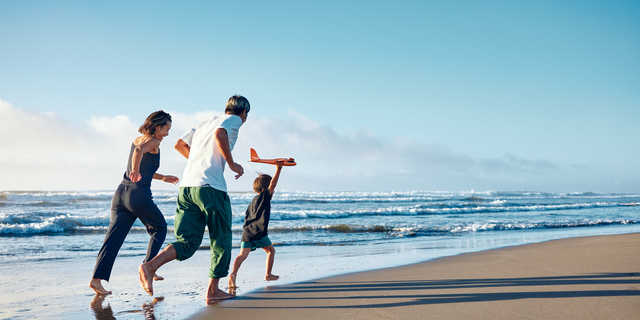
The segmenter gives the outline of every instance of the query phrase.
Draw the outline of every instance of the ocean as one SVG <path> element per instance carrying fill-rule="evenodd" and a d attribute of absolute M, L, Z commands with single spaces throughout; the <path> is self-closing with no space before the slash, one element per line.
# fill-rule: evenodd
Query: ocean
<path fill-rule="evenodd" d="M 308 280 L 343 273 L 403 265 L 461 253 L 568 237 L 640 232 L 640 194 L 583 192 L 567 193 L 475 191 L 460 192 L 428 191 L 398 192 L 321 192 L 277 191 L 273 198 L 269 236 L 278 250 L 274 273 L 281 269 L 284 276 L 277 284 Z M 27 277 L 29 268 L 46 273 L 50 265 L 60 269 L 73 267 L 83 297 L 93 296 L 87 284 L 91 276 L 94 263 L 110 221 L 110 204 L 113 191 L 28 192 L 0 191 L 0 295 L 0 318 L 30 318 L 38 308 L 29 307 L 29 294 L 9 299 L 9 288 L 16 285 L 16 277 Z M 137 221 L 120 252 L 114 270 L 127 263 L 137 266 L 144 257 L 149 238 L 142 224 Z M 247 192 L 229 192 L 233 214 L 233 250 L 239 248 L 244 213 L 255 194 Z M 154 200 L 165 216 L 169 227 L 166 243 L 174 241 L 173 228 L 177 191 L 153 191 Z M 200 273 L 195 277 L 206 282 L 209 238 L 205 236 L 201 250 L 196 255 Z M 58 310 L 62 318 L 80 318 L 91 313 L 88 300 L 82 310 L 74 310 L 76 304 Z M 261 252 L 245 262 L 247 273 L 263 272 L 265 255 Z M 245 293 L 265 285 L 259 274 L 241 282 Z M 202 289 L 190 290 L 183 301 L 197 301 L 204 293 Z M 129 287 L 116 287 L 125 290 L 140 291 L 136 283 L 128 283 Z M 139 312 L 126 313 L 127 318 L 145 317 L 139 307 Z M 107 286 L 108 290 L 117 279 L 115 273 Z M 165 314 L 175 315 L 177 311 L 166 309 Z M 117 295 L 113 295 L 111 305 L 119 301 Z M 186 313 L 166 318 L 185 318 Z M 131 272 L 134 281 L 138 278 L 134 268 Z M 181 263 L 173 263 L 177 269 Z"/>

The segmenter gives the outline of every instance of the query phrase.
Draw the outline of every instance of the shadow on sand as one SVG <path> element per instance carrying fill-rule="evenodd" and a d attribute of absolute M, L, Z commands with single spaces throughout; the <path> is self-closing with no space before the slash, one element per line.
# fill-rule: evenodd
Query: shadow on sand
<path fill-rule="evenodd" d="M 288 300 L 295 301 L 295 306 L 289 306 L 284 308 L 369 308 L 380 308 L 432 304 L 447 304 L 451 303 L 501 301 L 522 299 L 604 297 L 631 296 L 640 296 L 640 290 L 592 290 L 596 285 L 632 285 L 635 289 L 640 282 L 640 273 L 607 273 L 586 275 L 547 277 L 485 279 L 455 279 L 445 280 L 336 282 L 313 281 L 283 286 L 268 287 L 249 296 L 241 296 L 237 300 L 251 300 L 257 303 L 256 308 L 269 308 L 269 303 L 263 303 L 274 300 Z M 352 300 L 354 304 L 337 306 L 321 306 L 315 301 L 340 299 L 342 302 Z M 477 292 L 483 288 L 506 288 L 505 292 Z M 531 287 L 553 287 L 553 290 L 537 291 Z M 443 293 L 443 289 L 456 289 L 454 293 Z M 573 286 L 570 290 L 562 290 L 562 286 Z M 574 286 L 584 286 L 583 290 L 574 288 Z M 374 299 L 379 299 L 384 302 L 376 303 Z"/>

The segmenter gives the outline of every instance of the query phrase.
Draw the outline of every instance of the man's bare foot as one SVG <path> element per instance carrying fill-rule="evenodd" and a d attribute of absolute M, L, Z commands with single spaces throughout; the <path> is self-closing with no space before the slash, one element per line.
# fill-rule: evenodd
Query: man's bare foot
<path fill-rule="evenodd" d="M 154 274 L 153 279 L 155 281 L 160 281 L 164 280 L 164 277 L 160 276 L 156 274 Z"/>
<path fill-rule="evenodd" d="M 152 284 L 155 273 L 156 272 L 150 272 L 149 267 L 144 264 L 143 264 L 139 266 L 139 279 L 141 287 L 150 295 L 153 295 L 153 289 Z"/>
<path fill-rule="evenodd" d="M 217 292 L 212 295 L 207 294 L 207 302 L 221 300 L 231 299 L 236 297 L 235 295 L 231 294 L 228 293 L 218 289 Z"/>
<path fill-rule="evenodd" d="M 112 293 L 111 291 L 107 291 L 102 285 L 101 283 L 101 279 L 93 278 L 92 278 L 89 285 L 98 295 L 107 295 Z"/>
<path fill-rule="evenodd" d="M 229 274 L 229 278 L 228 283 L 230 289 L 235 288 L 237 288 L 236 281 L 236 275 L 232 274 Z"/>
<path fill-rule="evenodd" d="M 279 276 L 277 275 L 270 274 L 265 276 L 265 281 L 275 281 L 279 279 Z"/>

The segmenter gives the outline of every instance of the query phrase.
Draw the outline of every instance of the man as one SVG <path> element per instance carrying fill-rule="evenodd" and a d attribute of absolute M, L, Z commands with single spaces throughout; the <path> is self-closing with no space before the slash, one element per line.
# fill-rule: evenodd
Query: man
<path fill-rule="evenodd" d="M 240 126 L 246 121 L 251 106 L 246 98 L 237 95 L 230 98 L 227 102 L 224 115 L 214 117 L 202 122 L 181 137 L 175 144 L 175 148 L 188 159 L 180 186 L 174 225 L 174 231 L 177 241 L 170 244 L 152 260 L 139 266 L 140 284 L 146 292 L 153 296 L 152 283 L 156 270 L 166 263 L 175 259 L 180 261 L 188 259 L 196 252 L 202 241 L 205 227 L 208 227 L 210 240 L 211 258 L 209 275 L 210 279 L 206 297 L 207 301 L 229 299 L 235 296 L 218 289 L 219 279 L 227 276 L 231 258 L 232 235 L 231 230 L 231 207 L 223 174 L 226 163 L 237 174 L 234 178 L 238 179 L 244 172 L 242 166 L 234 162 L 231 152 L 236 142 Z"/>

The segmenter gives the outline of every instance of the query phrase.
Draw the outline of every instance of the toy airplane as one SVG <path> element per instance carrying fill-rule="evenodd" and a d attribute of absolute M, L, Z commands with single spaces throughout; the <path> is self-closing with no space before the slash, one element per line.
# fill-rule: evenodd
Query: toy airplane
<path fill-rule="evenodd" d="M 283 161 L 283 166 L 293 166 L 297 165 L 293 158 L 288 158 L 264 159 L 260 159 L 257 154 L 255 150 L 252 147 L 250 150 L 251 158 L 250 162 L 263 163 L 269 164 L 276 165 L 278 161 Z"/>

